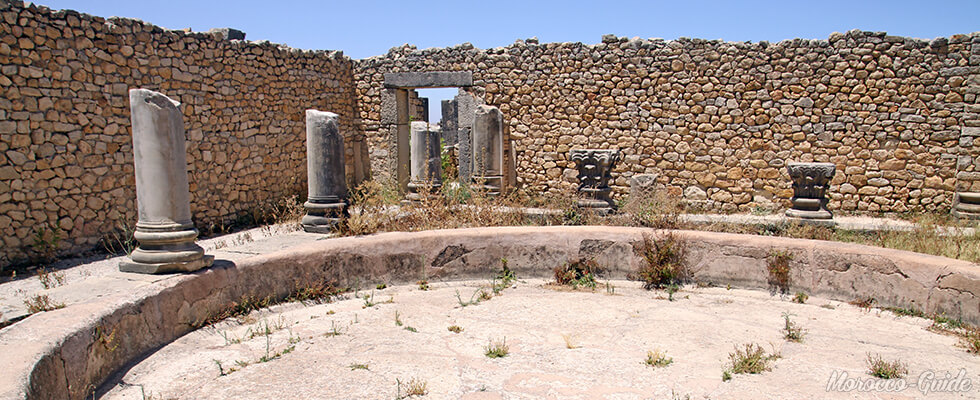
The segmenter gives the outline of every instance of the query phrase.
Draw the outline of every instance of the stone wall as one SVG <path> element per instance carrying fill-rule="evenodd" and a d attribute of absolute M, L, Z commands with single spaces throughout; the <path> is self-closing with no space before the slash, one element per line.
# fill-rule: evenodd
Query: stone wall
<path fill-rule="evenodd" d="M 672 41 L 617 38 L 607 34 L 599 44 L 517 42 L 507 47 L 482 50 L 469 45 L 420 50 L 408 45 L 391 49 L 387 54 L 355 61 L 359 113 L 373 156 L 388 156 L 386 133 L 379 129 L 384 72 L 472 71 L 474 86 L 468 90 L 503 112 L 515 152 L 517 183 L 533 191 L 566 189 L 575 186 L 575 173 L 567 152 L 574 148 L 620 148 L 625 156 L 614 173 L 616 196 L 626 195 L 630 175 L 656 173 L 670 192 L 713 211 L 749 211 L 756 207 L 787 206 L 793 190 L 784 166 L 789 161 L 826 161 L 839 165 L 831 190 L 830 209 L 860 212 L 948 211 L 959 167 L 961 185 L 980 191 L 980 179 L 976 179 L 978 138 L 976 130 L 979 34 L 955 36 L 928 41 L 855 30 L 823 40 L 789 40 L 777 43 L 738 43 L 689 39 Z M 375 175 L 389 163 L 372 158 Z"/>
<path fill-rule="evenodd" d="M 833 161 L 839 168 L 831 190 L 830 209 L 861 212 L 948 211 L 954 190 L 980 192 L 980 33 L 927 41 L 855 31 L 821 40 L 745 43 L 684 39 L 673 41 L 630 39 L 605 36 L 600 44 L 517 42 L 507 47 L 482 50 L 467 44 L 446 48 L 420 50 L 408 45 L 392 49 L 385 55 L 354 61 L 334 51 L 301 51 L 270 43 L 228 39 L 227 34 L 171 31 L 135 20 L 99 17 L 0 0 L 0 223 L 0 267 L 30 255 L 37 234 L 63 251 L 89 249 L 114 228 L 134 225 L 136 211 L 127 89 L 140 87 L 157 90 L 183 103 L 194 220 L 202 228 L 219 226 L 295 194 L 305 195 L 304 109 L 313 108 L 338 113 L 347 142 L 347 173 L 351 184 L 389 174 L 395 150 L 383 118 L 385 72 L 472 71 L 473 86 L 464 89 L 475 101 L 499 107 L 505 116 L 509 180 L 534 192 L 570 189 L 576 184 L 568 152 L 572 148 L 620 148 L 624 155 L 612 182 L 617 196 L 624 196 L 631 175 L 653 172 L 671 193 L 712 211 L 738 211 L 787 204 L 792 190 L 783 165 L 790 161 Z M 413 90 L 411 117 L 421 118 L 421 102 Z"/>
<path fill-rule="evenodd" d="M 90 249 L 114 227 L 135 225 L 136 212 L 128 89 L 140 87 L 159 91 L 181 102 L 186 130 L 192 213 L 198 227 L 220 226 L 249 211 L 259 210 L 294 194 L 306 197 L 306 175 L 304 109 L 311 108 L 340 113 L 341 130 L 348 136 L 348 174 L 356 173 L 351 164 L 366 149 L 357 142 L 351 61 L 340 52 L 295 50 L 266 42 L 227 41 L 222 35 L 171 31 L 131 19 L 105 19 L 69 11 L 57 11 L 0 0 L 0 157 L 0 267 L 28 256 L 36 233 L 44 231 L 47 242 L 56 230 L 61 251 Z"/>

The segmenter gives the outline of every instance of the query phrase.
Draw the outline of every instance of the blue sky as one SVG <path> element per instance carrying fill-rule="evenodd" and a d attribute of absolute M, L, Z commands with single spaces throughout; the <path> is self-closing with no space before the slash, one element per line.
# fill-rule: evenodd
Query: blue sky
<path fill-rule="evenodd" d="M 39 4 L 58 9 L 66 8 L 105 17 L 114 16 L 136 18 L 167 28 L 203 31 L 216 27 L 231 27 L 245 31 L 249 40 L 266 40 L 306 49 L 338 49 L 354 59 L 385 54 L 389 48 L 410 42 L 420 48 L 449 46 L 469 41 L 481 49 L 504 46 L 522 38 L 538 37 L 541 42 L 573 42 L 596 43 L 607 33 L 630 37 L 674 39 L 684 37 L 738 41 L 777 41 L 795 38 L 824 39 L 832 32 L 859 29 L 928 39 L 960 33 L 980 32 L 980 0 L 864 1 L 860 0 L 762 1 L 536 1 L 532 0 L 468 1 L 374 1 L 370 0 L 274 1 L 177 0 L 161 1 L 129 0 L 39 0 Z M 430 97 L 432 113 L 438 113 L 438 101 L 452 90 L 422 92 Z"/>

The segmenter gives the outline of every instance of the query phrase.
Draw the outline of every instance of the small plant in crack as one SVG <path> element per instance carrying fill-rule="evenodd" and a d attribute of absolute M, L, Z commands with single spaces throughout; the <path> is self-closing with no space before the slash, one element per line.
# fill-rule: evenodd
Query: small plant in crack
<path fill-rule="evenodd" d="M 877 301 L 872 297 L 868 297 L 866 298 L 858 299 L 850 302 L 850 304 L 858 307 L 862 309 L 866 312 L 870 311 L 870 310 L 874 305 Z"/>
<path fill-rule="evenodd" d="M 411 397 L 419 397 L 428 395 L 427 382 L 418 378 L 413 378 L 404 383 L 400 379 L 396 379 L 397 390 L 396 399 L 399 400 Z M 404 388 L 404 395 L 402 392 Z"/>
<path fill-rule="evenodd" d="M 49 272 L 44 268 L 40 268 L 37 273 L 38 278 L 44 290 L 45 289 L 49 289 L 64 285 L 66 278 L 64 272 Z"/>
<path fill-rule="evenodd" d="M 766 371 L 770 371 L 772 362 L 782 356 L 775 350 L 771 353 L 767 353 L 760 345 L 749 343 L 741 347 L 735 346 L 734 352 L 729 354 L 730 363 L 729 366 L 723 373 L 722 379 L 726 381 L 732 378 L 732 374 L 758 374 Z"/>
<path fill-rule="evenodd" d="M 791 320 L 791 317 L 796 315 L 788 312 L 783 312 L 782 316 L 784 319 L 784 325 L 783 329 L 784 337 L 787 341 L 798 342 L 802 342 L 806 332 L 806 330 Z"/>
<path fill-rule="evenodd" d="M 673 363 L 673 359 L 667 356 L 665 352 L 659 349 L 647 352 L 647 356 L 645 360 L 645 364 L 652 367 L 664 367 Z"/>
<path fill-rule="evenodd" d="M 801 304 L 805 304 L 809 297 L 806 293 L 802 292 L 798 292 L 794 295 L 793 300 L 793 302 Z"/>
<path fill-rule="evenodd" d="M 509 269 L 507 258 L 502 258 L 501 261 L 502 265 L 501 269 L 491 280 L 491 288 L 494 295 L 498 295 L 505 289 L 511 286 L 517 279 L 517 278 L 513 271 Z"/>
<path fill-rule="evenodd" d="M 581 286 L 589 288 L 593 290 L 597 287 L 596 277 L 601 273 L 601 269 L 595 261 L 591 259 L 577 259 L 569 262 L 563 266 L 555 267 L 553 271 L 556 285 L 571 286 L 574 290 Z"/>
<path fill-rule="evenodd" d="M 968 331 L 960 337 L 958 345 L 966 349 L 966 351 L 975 355 L 980 355 L 980 331 L 975 328 Z"/>
<path fill-rule="evenodd" d="M 343 334 L 343 331 L 336 325 L 335 321 L 331 321 L 331 329 L 327 331 L 324 335 L 324 336 L 328 337 L 332 337 L 339 336 Z"/>
<path fill-rule="evenodd" d="M 33 314 L 43 312 L 64 308 L 66 304 L 52 301 L 48 295 L 44 294 L 42 295 L 36 295 L 24 301 L 26 307 L 29 314 Z"/>
<path fill-rule="evenodd" d="M 463 328 L 457 325 L 452 325 L 447 328 L 449 332 L 455 333 L 457 334 L 462 332 L 463 330 Z"/>
<path fill-rule="evenodd" d="M 491 295 L 487 294 L 482 288 L 474 292 L 469 301 L 463 301 L 459 292 L 457 289 L 455 295 L 456 296 L 458 303 L 461 308 L 464 308 L 468 306 L 475 305 L 479 304 L 481 301 L 489 299 Z"/>
<path fill-rule="evenodd" d="M 867 354 L 867 362 L 869 370 L 869 374 L 875 377 L 883 379 L 892 379 L 905 377 L 909 373 L 907 365 L 899 360 L 886 361 L 878 354 L 873 355 L 870 353 Z"/>
<path fill-rule="evenodd" d="M 394 303 L 393 296 L 389 296 L 389 299 L 384 301 L 379 302 L 375 302 L 373 290 L 370 295 L 366 294 L 362 298 L 364 301 L 364 305 L 361 307 L 365 309 L 373 307 L 379 304 L 390 304 Z"/>
<path fill-rule="evenodd" d="M 509 353 L 509 347 L 506 342 L 506 338 L 499 340 L 489 340 L 489 342 L 484 348 L 485 352 L 484 353 L 486 357 L 491 358 L 499 358 L 506 357 Z"/>
<path fill-rule="evenodd" d="M 793 255 L 788 251 L 784 251 L 772 250 L 767 257 L 768 282 L 771 293 L 789 294 L 790 286 L 790 263 L 793 259 Z"/>
<path fill-rule="evenodd" d="M 368 364 L 364 364 L 354 363 L 355 364 L 350 364 L 349 367 L 352 371 L 357 370 L 369 370 L 369 368 Z"/>
<path fill-rule="evenodd" d="M 657 237 L 644 235 L 643 252 L 645 263 L 637 270 L 634 278 L 643 282 L 645 289 L 662 289 L 672 286 L 681 286 L 691 278 L 691 273 L 688 268 L 686 262 L 687 244 L 670 233 Z"/>
<path fill-rule="evenodd" d="M 216 359 L 212 359 L 213 363 L 219 368 L 219 376 L 225 376 L 233 372 L 237 371 L 237 369 L 235 368 L 229 368 L 227 371 L 223 366 L 223 365 L 220 361 Z"/>
<path fill-rule="evenodd" d="M 109 329 L 102 325 L 96 326 L 95 336 L 100 344 L 110 353 L 115 351 L 119 347 L 119 343 L 115 340 L 116 328 Z"/>
<path fill-rule="evenodd" d="M 575 340 L 574 335 L 570 334 L 563 334 L 561 335 L 565 343 L 566 348 L 569 349 L 576 349 L 581 347 L 581 346 L 577 344 Z"/>

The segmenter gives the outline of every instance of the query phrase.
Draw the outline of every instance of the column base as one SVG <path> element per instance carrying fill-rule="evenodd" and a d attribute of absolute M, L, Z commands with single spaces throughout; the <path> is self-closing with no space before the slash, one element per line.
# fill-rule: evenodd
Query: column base
<path fill-rule="evenodd" d="M 972 192 L 958 192 L 955 196 L 954 202 L 951 213 L 955 217 L 961 219 L 980 220 L 980 193 Z"/>
<path fill-rule="evenodd" d="M 787 215 L 787 221 L 793 223 L 801 225 L 806 225 L 823 227 L 832 228 L 836 226 L 836 222 L 832 219 L 817 219 L 794 217 Z"/>
<path fill-rule="evenodd" d="M 441 191 L 442 183 L 440 182 L 433 182 L 429 183 L 423 182 L 410 182 L 408 185 L 408 191 L 406 194 L 405 199 L 401 201 L 402 205 L 416 204 L 422 202 L 423 199 L 436 197 L 436 194 Z"/>
<path fill-rule="evenodd" d="M 603 188 L 583 188 L 579 189 L 579 194 L 583 196 L 577 200 L 576 205 L 577 207 L 590 209 L 603 215 L 613 211 L 616 208 L 615 203 L 610 197 L 612 189 L 608 187 Z"/>
<path fill-rule="evenodd" d="M 471 190 L 482 193 L 487 196 L 491 197 L 495 197 L 500 195 L 502 191 L 502 186 L 503 176 L 474 176 L 472 179 L 473 183 L 469 186 Z"/>
<path fill-rule="evenodd" d="M 157 263 L 146 263 L 136 262 L 129 259 L 124 260 L 119 263 L 119 271 L 126 272 L 146 274 L 163 274 L 174 273 L 191 272 L 211 266 L 214 261 L 214 256 L 210 255 L 205 255 L 198 259 L 189 261 Z"/>
<path fill-rule="evenodd" d="M 347 211 L 347 202 L 325 203 L 315 203 L 307 201 L 304 206 L 307 210 L 307 214 L 301 219 L 301 225 L 304 231 L 312 233 L 331 233 L 334 228 L 343 221 Z"/>
<path fill-rule="evenodd" d="M 833 216 L 831 212 L 827 210 L 822 209 L 818 210 L 803 210 L 792 208 L 785 210 L 785 215 L 790 218 L 804 219 L 813 220 L 832 220 Z"/>

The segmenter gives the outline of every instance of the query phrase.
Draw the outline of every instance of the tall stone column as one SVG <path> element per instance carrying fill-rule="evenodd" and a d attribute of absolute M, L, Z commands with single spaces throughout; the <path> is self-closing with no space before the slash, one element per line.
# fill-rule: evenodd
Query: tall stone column
<path fill-rule="evenodd" d="M 461 89 L 454 99 L 456 105 L 457 131 L 458 177 L 461 184 L 469 185 L 472 181 L 473 144 L 472 137 L 472 129 L 477 103 L 476 98 Z"/>
<path fill-rule="evenodd" d="M 580 197 L 577 203 L 577 207 L 592 209 L 601 213 L 606 213 L 611 211 L 615 208 L 615 204 L 611 198 L 611 187 L 607 184 L 611 178 L 611 173 L 616 163 L 620 158 L 620 152 L 615 149 L 577 149 L 570 151 L 570 157 L 576 164 L 578 172 L 577 176 L 580 182 L 578 189 Z"/>
<path fill-rule="evenodd" d="M 411 123 L 411 136 L 410 140 L 411 150 L 411 158 L 410 169 L 411 177 L 408 187 L 409 191 L 406 197 L 408 201 L 420 201 L 422 197 L 439 190 L 442 184 L 440 130 L 423 121 L 416 121 Z"/>
<path fill-rule="evenodd" d="M 784 212 L 787 217 L 813 223 L 832 224 L 833 215 L 826 207 L 828 201 L 825 195 L 836 172 L 836 165 L 832 163 L 787 163 L 787 170 L 793 182 L 794 195 L 791 199 L 792 207 Z"/>
<path fill-rule="evenodd" d="M 185 142 L 185 135 L 179 103 L 160 93 L 144 89 L 130 89 L 130 99 L 138 214 L 134 237 L 140 244 L 127 259 L 119 263 L 119 271 L 153 274 L 194 271 L 212 264 L 214 256 L 206 256 L 203 249 L 195 243 L 198 233 L 191 220 Z"/>
<path fill-rule="evenodd" d="M 474 188 L 485 191 L 491 195 L 498 195 L 501 191 L 503 180 L 503 126 L 502 115 L 497 107 L 482 105 L 476 107 L 472 132 L 473 176 Z"/>
<path fill-rule="evenodd" d="M 347 204 L 347 190 L 344 157 L 344 139 L 338 129 L 338 114 L 314 110 L 306 110 L 308 190 L 308 199 L 303 206 L 308 210 L 301 223 L 306 232 L 327 233 L 342 220 L 346 212 Z"/>

